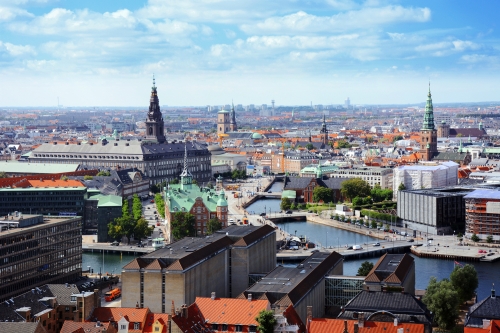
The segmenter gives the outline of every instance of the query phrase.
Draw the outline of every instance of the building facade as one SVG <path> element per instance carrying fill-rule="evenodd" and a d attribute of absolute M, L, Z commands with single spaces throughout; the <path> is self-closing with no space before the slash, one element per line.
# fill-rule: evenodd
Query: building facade
<path fill-rule="evenodd" d="M 335 178 L 360 178 L 364 180 L 369 183 L 371 187 L 378 185 L 383 189 L 391 189 L 393 186 L 393 169 L 389 168 L 375 167 L 362 167 L 360 168 L 340 168 L 337 170 L 331 171 L 330 177 Z"/>
<path fill-rule="evenodd" d="M 234 297 L 248 286 L 252 274 L 265 274 L 273 269 L 276 265 L 275 229 L 265 224 L 264 226 L 231 226 L 221 230 L 209 236 L 201 238 L 185 238 L 170 244 L 166 247 L 140 257 L 125 265 L 122 270 L 122 307 L 149 307 L 153 312 L 164 313 L 170 312 L 171 304 L 192 304 L 197 297 L 210 297 L 213 291 L 219 297 Z M 246 266 L 243 260 L 248 259 Z"/>
<path fill-rule="evenodd" d="M 46 283 L 63 283 L 75 280 L 81 275 L 82 255 L 81 248 L 82 242 L 80 217 L 70 218 L 50 218 L 39 215 L 13 217 L 0 220 L 1 229 L 0 234 L 0 300 L 7 299 Z"/>
<path fill-rule="evenodd" d="M 468 239 L 474 234 L 477 235 L 480 239 L 485 240 L 490 237 L 496 242 L 500 241 L 500 191 L 493 189 L 478 189 L 464 196 L 465 206 L 465 234 Z"/>

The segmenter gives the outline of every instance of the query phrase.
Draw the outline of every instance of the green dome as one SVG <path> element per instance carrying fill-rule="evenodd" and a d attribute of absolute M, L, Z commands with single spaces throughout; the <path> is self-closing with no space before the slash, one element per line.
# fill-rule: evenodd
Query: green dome
<path fill-rule="evenodd" d="M 221 191 L 219 195 L 219 198 L 217 202 L 217 206 L 228 206 L 228 204 L 226 200 L 225 199 L 225 195 L 223 191 Z"/>
<path fill-rule="evenodd" d="M 251 137 L 253 139 L 261 139 L 263 138 L 261 134 L 259 133 L 253 133 Z"/>

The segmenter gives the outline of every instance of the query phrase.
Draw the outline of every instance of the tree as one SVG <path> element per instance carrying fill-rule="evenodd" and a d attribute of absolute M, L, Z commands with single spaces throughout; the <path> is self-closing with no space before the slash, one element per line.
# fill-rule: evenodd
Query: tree
<path fill-rule="evenodd" d="M 192 182 L 193 185 L 198 185 L 198 181 L 195 179 L 193 179 Z"/>
<path fill-rule="evenodd" d="M 222 229 L 222 224 L 217 217 L 210 219 L 207 224 L 207 233 L 205 233 L 209 235 L 221 229 Z"/>
<path fill-rule="evenodd" d="M 435 277 L 431 277 L 426 293 L 423 299 L 424 305 L 425 303 L 428 309 L 434 313 L 434 319 L 435 321 L 441 329 L 450 329 L 454 327 L 459 315 L 459 307 L 460 301 L 458 293 L 454 288 L 452 284 L 449 280 L 445 279 L 438 282 Z"/>
<path fill-rule="evenodd" d="M 341 140 L 337 141 L 337 146 L 339 149 L 346 148 L 350 148 L 351 146 L 348 141 L 344 139 L 345 140 Z"/>
<path fill-rule="evenodd" d="M 371 221 L 371 225 L 369 225 L 373 228 L 371 229 L 376 229 L 377 227 L 377 222 L 373 221 Z"/>
<path fill-rule="evenodd" d="M 333 190 L 325 187 L 317 186 L 316 186 L 313 191 L 313 200 L 314 202 L 318 202 L 323 201 L 324 203 L 328 203 L 333 201 Z"/>
<path fill-rule="evenodd" d="M 480 241 L 480 238 L 475 234 L 474 233 L 471 237 L 471 241 L 475 242 L 475 243 Z"/>
<path fill-rule="evenodd" d="M 175 178 L 170 181 L 169 180 L 169 184 L 179 184 L 180 182 L 178 178 Z"/>
<path fill-rule="evenodd" d="M 93 180 L 93 176 L 89 175 L 85 175 L 83 179 L 86 180 Z"/>
<path fill-rule="evenodd" d="M 131 215 L 130 214 L 129 209 L 129 203 L 127 199 L 123 199 L 122 208 L 122 217 L 127 216 Z"/>
<path fill-rule="evenodd" d="M 393 195 L 393 191 L 389 189 L 382 189 L 379 184 L 376 184 L 372 190 L 371 188 L 370 194 L 374 202 L 379 202 L 389 200 L 391 200 Z"/>
<path fill-rule="evenodd" d="M 140 199 L 137 194 L 135 194 L 133 195 L 132 204 L 132 210 L 133 216 L 136 221 L 140 219 L 142 215 L 142 203 Z"/>
<path fill-rule="evenodd" d="M 127 243 L 130 244 L 130 239 L 134 233 L 134 229 L 136 225 L 136 221 L 131 216 L 127 215 L 128 216 L 124 216 L 117 218 L 115 218 L 113 222 L 108 224 L 108 235 L 115 239 L 119 239 L 123 237 L 127 237 Z"/>
<path fill-rule="evenodd" d="M 363 262 L 358 270 L 357 275 L 358 276 L 367 276 L 374 266 L 373 263 L 369 262 L 370 261 L 367 261 Z"/>
<path fill-rule="evenodd" d="M 190 213 L 186 212 L 176 212 L 173 216 L 171 222 L 171 230 L 173 237 L 177 240 L 181 239 L 188 236 L 195 236 L 195 216 Z"/>
<path fill-rule="evenodd" d="M 466 264 L 466 265 L 462 267 L 457 264 L 454 269 L 450 275 L 450 280 L 458 294 L 460 302 L 464 303 L 472 298 L 478 286 L 478 278 L 477 273 L 473 265 Z"/>
<path fill-rule="evenodd" d="M 362 198 L 358 196 L 356 196 L 356 197 L 352 199 L 352 202 L 353 206 L 358 206 L 363 205 L 363 198 Z"/>
<path fill-rule="evenodd" d="M 486 238 L 486 242 L 489 243 L 493 243 L 493 237 L 492 235 L 488 235 Z"/>
<path fill-rule="evenodd" d="M 292 207 L 291 206 L 292 203 L 288 197 L 282 197 L 280 205 L 280 209 L 284 211 L 288 210 Z"/>
<path fill-rule="evenodd" d="M 136 223 L 135 225 L 133 234 L 135 239 L 141 239 L 151 235 L 154 229 L 154 226 L 149 226 L 147 221 L 143 218 L 141 217 Z"/>
<path fill-rule="evenodd" d="M 67 176 L 63 175 L 64 176 L 61 176 L 60 180 L 67 181 L 69 178 Z"/>
<path fill-rule="evenodd" d="M 308 143 L 306 146 L 307 151 L 308 150 L 310 150 L 314 149 L 314 147 L 312 143 Z"/>
<path fill-rule="evenodd" d="M 97 175 L 98 176 L 111 176 L 111 175 L 110 171 L 103 170 L 103 171 L 98 172 Z"/>
<path fill-rule="evenodd" d="M 405 185 L 402 183 L 398 186 L 398 191 L 402 191 L 406 189 Z"/>
<path fill-rule="evenodd" d="M 342 182 L 341 186 L 341 190 L 342 195 L 350 201 L 357 196 L 361 197 L 365 197 L 370 195 L 371 188 L 369 184 L 365 181 L 360 178 L 353 178 Z"/>
<path fill-rule="evenodd" d="M 0 171 L 0 178 L 7 178 L 7 176 L 6 172 L 2 171 L 1 173 Z"/>
<path fill-rule="evenodd" d="M 274 331 L 274 325 L 275 327 L 277 321 L 275 319 L 273 311 L 267 310 L 262 310 L 255 319 L 258 323 L 257 331 L 261 333 L 273 333 Z"/>
<path fill-rule="evenodd" d="M 165 204 L 163 196 L 159 193 L 157 193 L 154 198 L 154 199 L 156 206 L 158 212 L 162 218 L 165 218 Z"/>
<path fill-rule="evenodd" d="M 402 140 L 405 138 L 401 135 L 398 135 L 394 137 L 393 142 L 394 143 L 400 140 Z"/>

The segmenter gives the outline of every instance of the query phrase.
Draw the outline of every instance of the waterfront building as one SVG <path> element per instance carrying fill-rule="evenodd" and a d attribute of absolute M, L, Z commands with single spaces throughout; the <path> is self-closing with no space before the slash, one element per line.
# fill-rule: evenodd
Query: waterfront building
<path fill-rule="evenodd" d="M 463 197 L 465 204 L 465 234 L 468 239 L 474 234 L 485 241 L 487 237 L 491 236 L 493 240 L 497 242 L 500 241 L 500 191 L 497 189 L 478 189 L 469 193 Z"/>
<path fill-rule="evenodd" d="M 232 297 L 237 296 L 262 275 L 271 271 L 276 265 L 276 237 L 274 228 L 264 224 L 264 226 L 230 226 L 206 237 L 200 238 L 187 237 L 154 252 L 141 256 L 123 267 L 121 276 L 122 282 L 122 307 L 149 307 L 153 312 L 164 313 L 169 309 L 172 301 L 176 304 L 192 304 L 197 297 L 210 297 L 213 291 L 221 297 Z"/>
<path fill-rule="evenodd" d="M 75 280 L 81 275 L 82 254 L 81 249 L 82 240 L 81 233 L 81 217 L 67 218 L 44 217 L 40 215 L 18 215 L 0 220 L 0 300 L 4 300 L 46 283 L 60 283 Z"/>
<path fill-rule="evenodd" d="M 379 185 L 383 189 L 393 189 L 393 168 L 375 167 L 360 167 L 358 168 L 340 168 L 330 173 L 330 177 L 335 178 L 360 178 L 366 181 L 372 187 Z"/>
<path fill-rule="evenodd" d="M 95 235 L 95 241 L 103 243 L 102 242 L 112 241 L 113 239 L 108 236 L 108 224 L 115 219 L 122 216 L 122 204 L 123 200 L 121 196 L 111 195 L 106 195 L 100 194 L 98 191 L 88 190 L 89 198 L 85 200 L 85 205 L 83 229 L 83 234 L 90 235 Z"/>
<path fill-rule="evenodd" d="M 333 200 L 335 203 L 343 198 L 340 191 L 342 182 L 348 179 L 346 178 L 329 178 L 322 175 L 321 171 L 318 167 L 316 176 L 312 177 L 296 177 L 285 175 L 284 180 L 284 191 L 294 191 L 295 195 L 296 201 L 301 202 L 310 203 L 314 202 L 313 198 L 314 190 L 317 186 L 328 188 L 332 190 Z"/>
<path fill-rule="evenodd" d="M 350 301 L 339 315 L 337 319 L 348 320 L 363 320 L 381 322 L 385 322 L 392 326 L 395 322 L 408 324 L 413 323 L 424 324 L 424 333 L 432 333 L 432 328 L 433 316 L 423 303 L 413 295 L 402 291 L 392 292 L 388 290 L 384 292 L 380 291 L 363 290 Z"/>
<path fill-rule="evenodd" d="M 330 275 L 325 278 L 325 305 L 327 309 L 327 313 L 334 312 L 338 313 L 342 307 L 343 307 L 360 292 L 363 290 L 363 285 L 365 277 L 361 276 Z"/>
<path fill-rule="evenodd" d="M 195 228 L 197 236 L 204 236 L 207 232 L 207 225 L 210 219 L 217 218 L 224 228 L 228 226 L 228 206 L 225 194 L 223 190 L 217 192 L 212 189 L 201 187 L 193 183 L 193 177 L 188 168 L 187 159 L 187 149 L 185 153 L 184 169 L 180 176 L 180 184 L 168 184 L 165 193 L 165 219 L 166 231 L 165 236 L 167 242 L 174 242 L 171 225 L 175 215 L 178 212 L 191 213 L 195 218 Z"/>
<path fill-rule="evenodd" d="M 397 214 L 402 223 L 403 227 L 408 228 L 422 234 L 451 234 L 465 229 L 465 213 L 464 200 L 465 196 L 471 192 L 472 188 L 456 187 L 446 187 L 444 188 L 439 188 L 415 190 L 408 190 L 398 191 L 397 198 Z"/>
<path fill-rule="evenodd" d="M 287 308 L 292 305 L 302 321 L 305 323 L 308 315 L 307 311 L 309 305 L 314 304 L 311 315 L 315 317 L 320 317 L 324 315 L 325 311 L 325 277 L 329 275 L 343 275 L 343 260 L 341 255 L 336 252 L 328 253 L 320 252 L 316 252 L 295 267 L 287 267 L 279 266 L 243 292 L 238 298 L 248 299 L 249 296 L 259 299 L 266 299 L 270 301 L 273 308 L 279 312 Z M 283 281 L 283 283 L 275 283 L 278 281 Z"/>
<path fill-rule="evenodd" d="M 183 165 L 183 154 L 185 144 L 175 140 L 167 142 L 164 133 L 164 126 L 162 114 L 160 110 L 156 86 L 153 84 L 151 94 L 149 110 L 147 114 L 146 127 L 146 136 L 139 140 L 120 140 L 117 136 L 114 140 L 102 139 L 99 144 L 89 143 L 66 144 L 51 143 L 47 142 L 32 151 L 28 159 L 30 163 L 80 164 L 81 168 L 106 170 L 136 168 L 142 171 L 150 180 L 150 186 L 175 179 L 182 171 Z M 208 182 L 211 177 L 211 163 L 210 154 L 205 143 L 191 142 L 188 146 L 188 163 L 195 179 L 200 182 Z"/>
<path fill-rule="evenodd" d="M 488 328 L 495 321 L 497 330 L 500 326 L 500 298 L 497 298 L 495 290 L 493 285 L 490 295 L 484 299 L 476 303 L 470 307 L 466 315 L 465 320 L 465 328 Z M 473 329 L 468 332 L 472 333 Z"/>
<path fill-rule="evenodd" d="M 363 289 L 371 291 L 399 290 L 400 291 L 415 295 L 415 267 L 414 258 L 407 254 L 390 254 L 386 253 L 381 257 L 379 259 L 367 276 L 365 277 Z"/>
<path fill-rule="evenodd" d="M 449 161 L 448 162 L 436 163 L 427 163 L 423 165 L 408 165 L 396 167 L 394 171 L 393 189 L 394 197 L 398 196 L 399 187 L 403 184 L 406 190 L 428 189 L 432 188 L 457 185 L 458 181 L 458 172 L 459 164 Z"/>

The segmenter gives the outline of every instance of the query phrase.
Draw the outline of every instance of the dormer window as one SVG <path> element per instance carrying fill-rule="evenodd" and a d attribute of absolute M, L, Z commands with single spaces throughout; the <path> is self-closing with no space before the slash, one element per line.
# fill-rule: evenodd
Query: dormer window
<path fill-rule="evenodd" d="M 134 324 L 134 330 L 139 330 L 140 328 L 140 323 L 136 322 Z"/>

